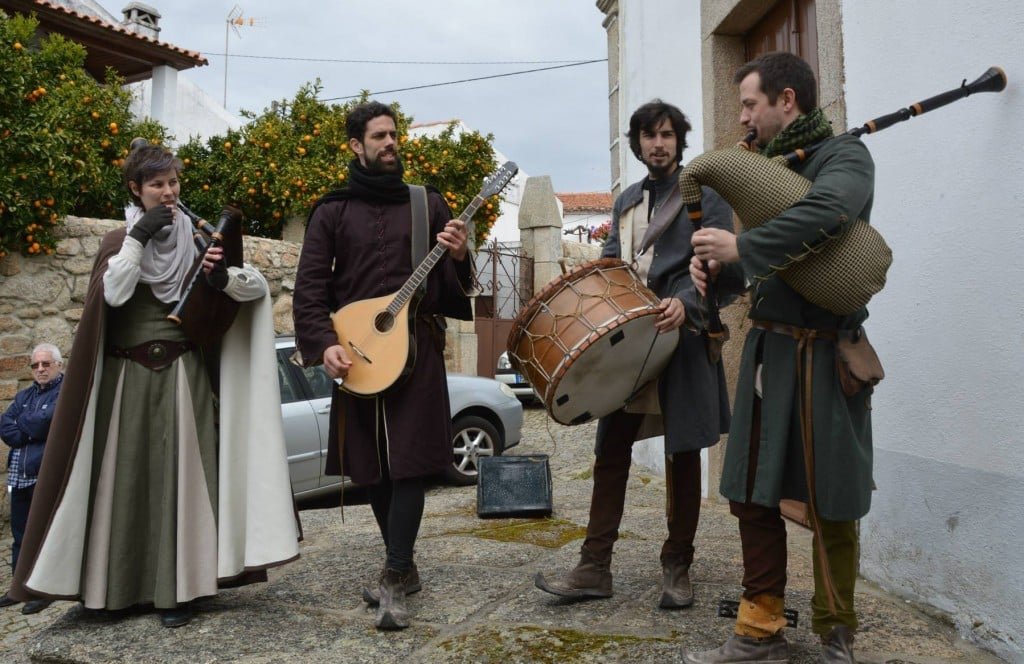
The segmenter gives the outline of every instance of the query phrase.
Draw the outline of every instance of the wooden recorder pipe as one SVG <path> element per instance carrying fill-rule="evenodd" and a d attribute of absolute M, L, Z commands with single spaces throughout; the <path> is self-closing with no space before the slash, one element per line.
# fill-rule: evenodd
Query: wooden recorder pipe
<path fill-rule="evenodd" d="M 724 328 L 721 321 L 718 303 L 717 290 L 714 280 L 710 277 L 710 269 L 707 261 L 702 261 L 702 269 L 708 276 L 707 281 L 706 298 L 708 311 L 707 332 L 712 337 L 720 336 L 723 332 Z M 702 207 L 699 201 L 696 203 L 687 205 L 688 216 L 696 231 L 701 230 L 703 219 Z"/>
<path fill-rule="evenodd" d="M 193 237 L 199 251 L 204 252 L 209 248 L 214 230 L 213 225 L 193 212 L 183 203 L 180 200 L 177 204 L 178 208 L 189 218 L 193 226 L 194 232 Z"/>

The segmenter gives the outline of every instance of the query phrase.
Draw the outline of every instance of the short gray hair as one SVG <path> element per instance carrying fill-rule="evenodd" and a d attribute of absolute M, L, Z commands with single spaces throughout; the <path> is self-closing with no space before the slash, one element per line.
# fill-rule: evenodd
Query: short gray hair
<path fill-rule="evenodd" d="M 63 359 L 59 348 L 50 343 L 41 343 L 34 348 L 31 354 L 33 358 L 37 352 L 46 352 L 50 353 L 53 361 L 58 364 L 63 364 Z"/>

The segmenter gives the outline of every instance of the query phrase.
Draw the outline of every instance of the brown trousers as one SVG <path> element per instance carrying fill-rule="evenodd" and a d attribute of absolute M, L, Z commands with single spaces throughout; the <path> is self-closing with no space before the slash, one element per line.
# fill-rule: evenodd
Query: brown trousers
<path fill-rule="evenodd" d="M 600 560 L 609 560 L 618 535 L 623 512 L 633 444 L 644 416 L 619 410 L 603 418 L 593 474 L 593 488 L 587 534 L 583 547 L 590 554 Z M 667 508 L 668 536 L 662 547 L 661 560 L 664 564 L 669 561 L 691 564 L 694 556 L 693 542 L 699 518 L 701 482 L 700 471 L 700 450 L 678 453 L 666 458 Z"/>
<path fill-rule="evenodd" d="M 747 503 L 730 501 L 730 512 L 738 518 L 744 566 L 743 585 L 743 597 L 749 599 L 764 595 L 781 598 L 785 596 L 787 559 L 786 527 L 778 507 L 767 507 L 751 502 L 760 444 L 760 400 L 756 399 L 754 408 L 747 481 Z M 815 593 L 812 599 L 812 631 L 820 635 L 828 634 L 834 626 L 844 624 L 855 631 L 858 625 L 854 609 L 854 589 L 859 561 L 859 539 L 855 521 L 843 522 L 821 520 L 822 535 L 841 606 L 836 616 L 830 614 L 816 554 L 814 555 Z M 815 542 L 811 552 L 817 547 Z"/>

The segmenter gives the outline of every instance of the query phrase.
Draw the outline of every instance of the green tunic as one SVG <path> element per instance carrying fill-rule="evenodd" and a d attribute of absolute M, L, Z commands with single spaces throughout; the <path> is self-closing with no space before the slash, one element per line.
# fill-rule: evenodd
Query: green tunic
<path fill-rule="evenodd" d="M 752 289 L 750 318 L 804 328 L 827 329 L 856 329 L 867 317 L 867 309 L 842 317 L 807 302 L 773 272 L 820 240 L 823 232 L 834 235 L 845 221 L 868 220 L 873 198 L 874 166 L 868 150 L 858 138 L 843 134 L 829 141 L 796 170 L 814 183 L 804 199 L 760 227 L 742 233 L 737 240 L 741 268 Z M 755 371 L 760 360 L 762 397 L 760 447 L 751 501 L 774 508 L 783 497 L 807 500 L 799 415 L 799 387 L 797 383 L 797 340 L 784 334 L 753 328 L 747 335 L 742 354 L 731 429 L 722 472 L 721 493 L 732 501 L 745 502 L 746 496 L 751 427 L 755 397 Z M 869 387 L 849 399 L 842 391 L 837 378 L 834 341 L 815 340 L 812 365 L 813 431 L 817 504 L 820 518 L 837 521 L 857 520 L 869 511 L 872 486 L 872 450 Z"/>
<path fill-rule="evenodd" d="M 92 486 L 96 488 L 111 426 L 116 427 L 116 456 L 109 532 L 105 609 L 119 609 L 138 604 L 152 604 L 158 608 L 171 608 L 177 605 L 181 571 L 203 568 L 213 575 L 217 569 L 216 548 L 210 560 L 179 560 L 183 545 L 179 538 L 193 539 L 197 519 L 192 515 L 179 513 L 179 457 L 182 445 L 198 445 L 208 497 L 217 497 L 217 455 L 212 392 L 197 351 L 183 354 L 173 365 L 155 372 L 137 363 L 109 356 L 105 357 L 98 399 Z M 107 307 L 106 344 L 124 348 L 154 340 L 185 341 L 182 329 L 165 319 L 172 306 L 158 301 L 147 285 L 139 283 L 133 296 L 120 307 Z M 182 431 L 181 407 L 183 398 L 191 402 L 187 407 L 194 413 L 195 439 L 188 423 Z M 178 372 L 184 370 L 187 394 L 178 392 Z M 115 398 L 118 382 L 122 382 L 119 408 Z M 216 514 L 216 500 L 208 507 Z"/>

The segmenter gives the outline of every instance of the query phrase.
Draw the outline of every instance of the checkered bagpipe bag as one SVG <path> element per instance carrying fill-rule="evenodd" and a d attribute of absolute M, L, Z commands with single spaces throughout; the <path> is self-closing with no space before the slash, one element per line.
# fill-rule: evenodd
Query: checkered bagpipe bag
<path fill-rule="evenodd" d="M 840 232 L 830 237 L 823 233 L 821 241 L 806 247 L 801 254 L 789 257 L 784 265 L 774 266 L 775 273 L 804 298 L 816 305 L 840 315 L 850 314 L 865 306 L 872 296 L 883 288 L 892 258 L 892 252 L 880 234 L 864 220 L 844 222 Z M 690 161 L 680 174 L 679 183 L 684 204 L 700 202 L 702 185 L 713 188 L 731 205 L 746 230 L 753 229 L 783 212 L 806 196 L 812 182 L 788 168 L 784 157 L 767 158 L 739 147 L 706 152 Z"/>

